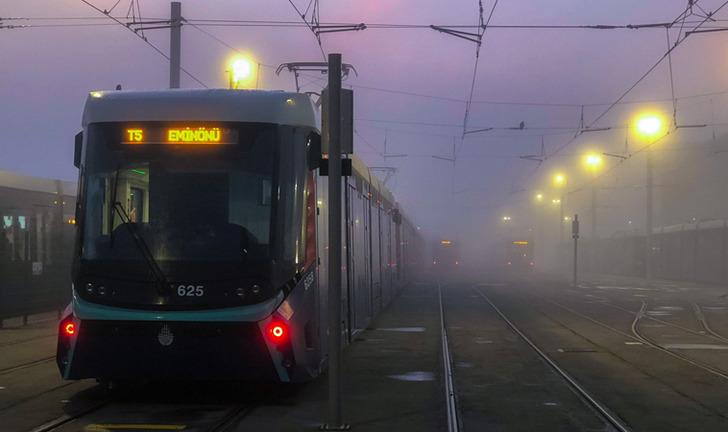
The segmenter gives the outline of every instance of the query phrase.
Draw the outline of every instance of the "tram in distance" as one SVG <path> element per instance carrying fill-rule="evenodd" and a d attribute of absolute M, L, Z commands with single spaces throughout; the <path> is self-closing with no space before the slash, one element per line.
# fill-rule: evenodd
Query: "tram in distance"
<path fill-rule="evenodd" d="M 460 251 L 459 244 L 451 240 L 444 239 L 433 243 L 433 261 L 432 259 L 433 269 L 440 270 L 450 270 L 458 268 L 460 264 Z"/>
<path fill-rule="evenodd" d="M 75 162 L 80 174 L 72 281 L 72 299 L 60 322 L 56 362 L 64 379 L 96 378 L 101 381 L 160 379 L 228 379 L 300 383 L 317 377 L 327 365 L 327 177 L 319 177 L 320 133 L 315 108 L 308 95 L 276 91 L 214 90 L 168 90 L 151 92 L 123 91 L 93 92 L 88 96 L 83 116 L 83 131 L 76 137 Z M 342 295 L 343 339 L 364 328 L 410 277 L 420 249 L 413 225 L 399 211 L 393 197 L 358 159 L 353 160 L 353 175 L 346 178 L 343 189 L 343 226 L 346 231 Z"/>
<path fill-rule="evenodd" d="M 528 239 L 519 238 L 517 239 L 509 239 L 504 242 L 503 251 L 503 264 L 507 269 L 524 270 L 532 270 L 534 267 L 534 245 L 532 240 Z"/>

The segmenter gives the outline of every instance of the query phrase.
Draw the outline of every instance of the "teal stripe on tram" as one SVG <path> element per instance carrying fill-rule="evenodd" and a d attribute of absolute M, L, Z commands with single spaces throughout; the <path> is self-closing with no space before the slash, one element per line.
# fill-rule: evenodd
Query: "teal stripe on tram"
<path fill-rule="evenodd" d="M 219 309 L 178 311 L 138 310 L 114 307 L 96 304 L 83 300 L 74 294 L 72 302 L 74 315 L 82 320 L 107 320 L 130 321 L 174 321 L 225 322 L 251 322 L 260 321 L 274 312 L 276 307 L 284 300 L 284 292 L 279 292 L 277 296 L 262 303 L 247 306 Z"/>

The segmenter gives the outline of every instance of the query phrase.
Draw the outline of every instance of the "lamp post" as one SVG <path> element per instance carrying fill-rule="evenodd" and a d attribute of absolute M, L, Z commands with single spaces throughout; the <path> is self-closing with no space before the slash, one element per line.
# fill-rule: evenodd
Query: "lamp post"
<path fill-rule="evenodd" d="M 591 271 L 595 271 L 597 267 L 596 264 L 597 219 L 597 186 L 596 182 L 597 178 L 597 174 L 603 164 L 603 157 L 597 153 L 589 153 L 584 156 L 584 164 L 587 170 L 592 174 L 591 189 L 591 224 L 590 228 L 591 234 L 590 238 L 589 265 Z"/>
<path fill-rule="evenodd" d="M 544 211 L 543 207 L 544 199 L 544 194 L 538 191 L 534 196 L 535 203 L 538 208 L 536 216 L 536 241 L 533 250 L 535 257 L 535 261 L 539 266 L 547 261 L 545 259 L 546 255 L 544 225 Z"/>
<path fill-rule="evenodd" d="M 652 260 L 653 247 L 653 157 L 651 145 L 646 152 L 646 173 L 645 177 L 646 187 L 646 193 L 645 232 L 646 236 L 645 255 L 645 276 L 648 280 L 652 278 L 653 274 L 653 258 Z M 655 139 L 665 133 L 664 132 L 665 123 L 660 115 L 656 114 L 643 114 L 637 118 L 636 125 L 636 130 L 639 136 L 649 139 Z"/>
<path fill-rule="evenodd" d="M 565 174 L 559 172 L 559 173 L 554 174 L 552 181 L 555 188 L 561 190 L 560 198 L 552 200 L 552 204 L 558 204 L 560 208 L 559 221 L 560 230 L 559 235 L 559 245 L 563 244 L 564 238 L 564 229 L 563 225 L 564 213 L 564 198 L 563 189 L 566 185 L 567 179 Z"/>

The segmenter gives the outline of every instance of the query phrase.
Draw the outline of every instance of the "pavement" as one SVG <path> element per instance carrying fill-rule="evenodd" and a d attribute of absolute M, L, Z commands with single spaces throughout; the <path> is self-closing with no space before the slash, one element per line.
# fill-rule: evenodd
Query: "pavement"
<path fill-rule="evenodd" d="M 610 431 L 602 416 L 495 313 L 494 305 L 551 359 L 618 420 L 633 431 L 728 431 L 728 298 L 724 287 L 592 275 L 575 287 L 554 277 L 536 274 L 505 277 L 493 272 L 482 272 L 476 276 L 429 277 L 405 287 L 397 298 L 344 350 L 343 417 L 354 431 L 447 431 L 438 288 L 442 294 L 445 326 L 448 335 L 459 424 L 464 431 Z M 52 420 L 62 423 L 52 431 L 174 430 L 281 431 L 317 430 L 328 417 L 328 376 L 300 386 L 272 386 L 237 383 L 175 383 L 143 385 L 112 394 L 92 381 L 62 382 L 52 359 L 55 348 L 55 320 L 41 321 L 28 325 L 0 329 L 0 431 L 29 431 Z"/>

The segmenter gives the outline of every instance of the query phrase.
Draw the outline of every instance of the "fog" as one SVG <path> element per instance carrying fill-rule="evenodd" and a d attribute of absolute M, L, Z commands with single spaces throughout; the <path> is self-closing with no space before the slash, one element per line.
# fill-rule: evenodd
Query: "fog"
<path fill-rule="evenodd" d="M 321 35 L 325 51 L 338 52 L 359 71 L 344 83 L 355 90 L 356 152 L 370 166 L 388 166 L 397 170 L 387 182 L 405 211 L 434 239 L 452 237 L 474 250 L 498 236 L 501 215 L 514 213 L 513 223 L 520 231 L 535 227 L 536 211 L 531 204 L 535 191 L 546 191 L 550 175 L 556 170 L 568 171 L 567 214 L 588 212 L 588 179 L 578 162 L 587 149 L 624 155 L 627 123 L 645 104 L 619 104 L 592 126 L 612 130 L 577 134 L 583 105 L 586 125 L 635 82 L 666 50 L 665 29 L 615 30 L 559 29 L 488 29 L 484 36 L 467 130 L 495 127 L 493 131 L 463 135 L 463 117 L 474 65 L 475 43 L 427 29 L 369 29 L 362 31 Z M 121 85 L 126 89 L 163 89 L 167 83 L 166 60 L 121 26 L 4 28 L 0 46 L 3 57 L 0 79 L 2 136 L 0 168 L 26 174 L 73 180 L 76 175 L 71 162 L 73 136 L 79 127 L 82 104 L 88 91 Z M 719 166 L 726 113 L 726 95 L 693 96 L 727 89 L 721 33 L 694 34 L 673 52 L 672 60 L 678 124 L 712 124 L 708 127 L 676 130 L 656 150 L 656 183 L 667 182 L 676 186 L 659 185 L 655 193 L 657 226 L 726 216 L 711 191 L 710 166 Z M 498 7 L 492 19 L 492 25 L 568 24 L 633 24 L 672 21 L 684 7 L 684 1 L 645 1 L 638 4 L 628 1 L 548 2 L 511 1 Z M 478 23 L 475 3 L 321 2 L 320 22 L 408 23 L 453 25 Z M 609 171 L 599 181 L 600 237 L 644 226 L 642 154 L 625 161 L 610 157 L 604 164 Z M 233 27 L 202 27 L 238 50 L 251 52 L 261 64 L 273 66 L 290 61 L 321 61 L 315 37 L 303 28 Z M 193 26 L 183 28 L 183 66 L 209 86 L 225 87 L 224 63 L 232 51 Z M 183 15 L 189 19 L 297 20 L 296 13 L 287 2 L 269 2 L 259 5 L 222 1 L 213 3 L 183 2 Z M 2 14 L 9 17 L 99 17 L 98 13 L 79 1 L 7 3 Z M 670 115 L 672 108 L 668 62 L 664 62 L 625 97 L 625 101 L 650 101 L 649 106 Z M 262 66 L 260 88 L 292 90 L 293 78 L 287 72 L 276 77 L 272 67 Z M 142 17 L 165 17 L 168 13 L 168 4 L 144 2 Z M 166 29 L 146 31 L 148 39 L 166 51 L 169 43 Z M 545 156 L 568 144 L 541 164 L 518 157 L 539 154 L 543 139 Z M 303 91 L 319 91 L 324 82 L 314 77 L 304 77 Z M 5 21 L 4 23 L 42 25 L 61 21 Z M 632 137 L 628 152 L 637 153 L 644 143 Z M 690 204 L 672 205 L 676 196 L 690 197 Z M 453 143 L 457 149 L 454 163 L 431 156 L 452 157 Z M 700 194 L 690 193 L 692 181 L 702 185 Z M 198 87 L 189 77 L 183 76 L 183 87 Z M 705 11 L 719 6 L 720 2 L 705 2 Z M 110 8 L 114 1 L 96 2 L 100 8 Z M 502 130 L 517 127 L 524 121 L 524 130 Z M 531 103 L 565 104 L 569 106 L 535 105 Z M 583 228 L 589 233 L 588 219 L 583 219 Z M 121 5 L 115 12 L 125 13 L 127 6 Z M 700 180 L 687 173 L 701 172 Z M 675 41 L 678 29 L 669 32 Z"/>

